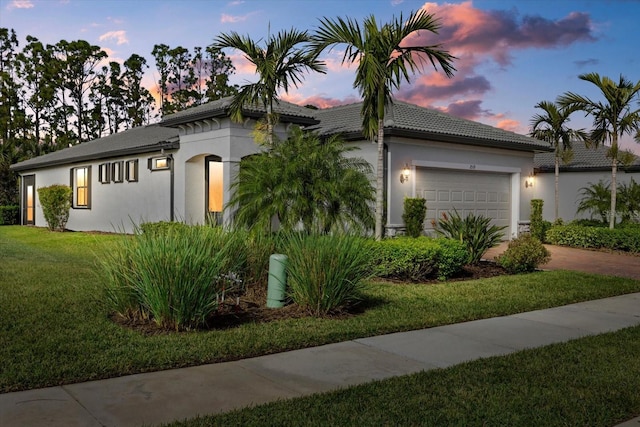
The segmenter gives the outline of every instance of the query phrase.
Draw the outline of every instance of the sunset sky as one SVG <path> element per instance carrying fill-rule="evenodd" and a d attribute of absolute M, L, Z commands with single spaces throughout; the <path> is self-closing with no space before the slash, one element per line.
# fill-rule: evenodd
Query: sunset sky
<path fill-rule="evenodd" d="M 486 0 L 435 2 L 407 0 L 251 0 L 223 1 L 201 0 L 0 0 L 0 27 L 14 28 L 22 47 L 28 34 L 45 43 L 82 39 L 102 47 L 109 54 L 109 60 L 124 61 L 133 53 L 146 56 L 149 66 L 147 84 L 151 90 L 158 78 L 152 53 L 153 45 L 163 43 L 173 47 L 182 46 L 191 50 L 196 46 L 207 47 L 220 32 L 235 31 L 259 39 L 291 27 L 313 31 L 322 17 L 349 17 L 360 21 L 372 13 L 379 22 L 387 22 L 393 17 L 423 8 L 442 20 L 439 35 L 425 34 L 430 44 L 440 43 L 455 56 L 456 74 L 451 80 L 429 68 L 412 79 L 412 84 L 403 84 L 395 96 L 400 99 L 520 133 L 528 133 L 530 119 L 536 113 L 535 104 L 543 100 L 553 101 L 561 92 L 572 91 L 600 100 L 600 95 L 591 84 L 578 79 L 580 73 L 597 72 L 617 80 L 621 74 L 635 82 L 640 80 L 640 48 L 638 42 L 638 23 L 640 19 L 640 0 Z M 358 101 L 358 93 L 353 88 L 354 69 L 340 66 L 341 52 L 336 48 L 323 56 L 329 67 L 327 75 L 310 75 L 298 89 L 282 95 L 283 99 L 304 105 L 310 103 L 323 107 Z M 255 80 L 252 70 L 237 52 L 228 51 L 238 71 L 231 81 L 240 84 Z M 590 128 L 591 120 L 578 113 L 572 116 L 571 126 Z M 622 145 L 640 154 L 640 146 L 627 137 Z"/>

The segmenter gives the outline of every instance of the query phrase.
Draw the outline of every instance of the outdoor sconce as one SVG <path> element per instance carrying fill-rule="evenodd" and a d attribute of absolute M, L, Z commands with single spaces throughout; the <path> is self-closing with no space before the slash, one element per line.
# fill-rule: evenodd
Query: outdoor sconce
<path fill-rule="evenodd" d="M 525 188 L 532 188 L 534 185 L 534 177 L 533 175 L 529 175 L 525 180 Z"/>
<path fill-rule="evenodd" d="M 408 182 L 410 175 L 410 169 L 407 163 L 405 165 L 402 170 L 400 176 L 400 181 L 401 183 Z"/>
<path fill-rule="evenodd" d="M 168 156 L 159 156 L 157 157 L 153 157 L 148 159 L 148 167 L 150 171 L 164 170 L 169 169 L 171 160 Z"/>

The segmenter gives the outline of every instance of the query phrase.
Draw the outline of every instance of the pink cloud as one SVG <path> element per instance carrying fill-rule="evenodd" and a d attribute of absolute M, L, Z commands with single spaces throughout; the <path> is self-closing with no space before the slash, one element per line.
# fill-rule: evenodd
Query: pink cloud
<path fill-rule="evenodd" d="M 519 121 L 511 119 L 503 119 L 505 120 L 500 120 L 495 126 L 501 129 L 513 132 L 522 132 L 521 125 Z"/>
<path fill-rule="evenodd" d="M 120 31 L 111 31 L 106 33 L 99 36 L 99 41 L 112 40 L 116 40 L 116 45 L 128 44 L 128 40 L 126 36 L 126 31 L 122 30 L 118 30 Z"/>
<path fill-rule="evenodd" d="M 34 3 L 30 0 L 13 0 L 12 2 L 8 4 L 6 8 L 7 10 L 20 9 L 29 9 L 35 7 Z"/>
<path fill-rule="evenodd" d="M 246 20 L 248 16 L 247 15 L 241 16 L 234 16 L 226 14 L 222 14 L 221 17 L 220 22 L 223 23 L 233 23 L 242 22 Z"/>
<path fill-rule="evenodd" d="M 305 97 L 299 94 L 284 94 L 280 96 L 282 100 L 303 106 L 308 105 L 313 105 L 319 108 L 327 108 L 359 102 L 361 100 L 353 96 L 349 96 L 345 98 L 341 99 L 328 97 L 320 95 L 314 95 L 307 97 Z"/>

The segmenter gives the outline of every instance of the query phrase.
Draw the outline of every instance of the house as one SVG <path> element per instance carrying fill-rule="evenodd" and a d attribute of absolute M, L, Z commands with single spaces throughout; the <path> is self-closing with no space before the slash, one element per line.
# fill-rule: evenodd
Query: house
<path fill-rule="evenodd" d="M 580 204 L 582 189 L 600 181 L 611 183 L 611 160 L 606 157 L 608 147 L 601 146 L 597 149 L 587 148 L 580 143 L 573 146 L 573 157 L 570 162 L 566 164 L 560 163 L 559 172 L 559 217 L 566 222 L 575 219 L 591 217 L 587 212 L 577 213 L 577 209 Z M 538 153 L 535 157 L 535 178 L 533 182 L 533 193 L 535 198 L 544 200 L 543 213 L 543 219 L 554 222 L 555 190 L 555 172 L 554 153 Z M 624 183 L 628 185 L 632 178 L 635 182 L 640 184 L 640 157 L 636 156 L 635 160 L 631 165 L 618 167 L 616 178 L 618 184 Z"/>
<path fill-rule="evenodd" d="M 148 221 L 179 220 L 195 224 L 208 221 L 229 222 L 233 213 L 223 209 L 230 196 L 229 187 L 244 157 L 260 152 L 261 147 L 255 144 L 252 133 L 256 120 L 263 116 L 262 108 L 246 108 L 242 124 L 229 119 L 230 98 L 224 98 L 167 116 L 158 124 L 133 129 L 15 164 L 11 167 L 21 175 L 21 196 L 22 224 L 46 225 L 35 189 L 53 184 L 70 184 L 73 190 L 73 203 L 67 227 L 73 230 L 131 231 L 135 224 Z M 431 228 L 431 220 L 454 208 L 463 213 L 471 212 L 491 217 L 494 223 L 508 227 L 507 237 L 517 234 L 519 221 L 528 220 L 530 201 L 534 195 L 525 184 L 533 173 L 534 154 L 550 150 L 546 143 L 518 134 L 447 115 L 441 112 L 397 101 L 387 114 L 385 125 L 385 176 L 387 233 L 392 235 L 404 227 L 401 217 L 404 197 L 422 196 L 427 200 L 426 232 Z M 360 103 L 319 110 L 314 110 L 281 101 L 274 110 L 280 117 L 275 132 L 282 139 L 290 126 L 297 125 L 324 135 L 341 134 L 348 143 L 360 147 L 353 154 L 366 159 L 377 168 L 377 145 L 364 139 L 361 132 Z"/>

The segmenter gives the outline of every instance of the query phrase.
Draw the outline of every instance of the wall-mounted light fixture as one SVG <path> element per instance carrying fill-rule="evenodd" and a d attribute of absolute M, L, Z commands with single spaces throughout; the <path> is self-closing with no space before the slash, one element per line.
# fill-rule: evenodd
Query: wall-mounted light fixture
<path fill-rule="evenodd" d="M 532 175 L 530 175 L 525 178 L 525 188 L 532 188 L 534 185 L 534 176 Z"/>
<path fill-rule="evenodd" d="M 152 157 L 148 159 L 148 168 L 152 171 L 161 170 L 165 170 L 170 168 L 170 160 L 169 156 L 164 155 L 162 156 Z"/>
<path fill-rule="evenodd" d="M 400 182 L 402 183 L 407 182 L 409 181 L 410 173 L 410 169 L 408 164 L 405 164 L 405 165 L 402 170 L 400 176 Z"/>

